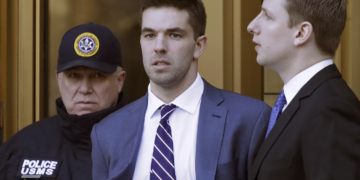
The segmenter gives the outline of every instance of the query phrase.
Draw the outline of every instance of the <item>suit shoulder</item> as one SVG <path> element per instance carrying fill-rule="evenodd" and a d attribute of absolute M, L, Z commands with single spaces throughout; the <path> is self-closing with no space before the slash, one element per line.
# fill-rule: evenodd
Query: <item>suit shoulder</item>
<path fill-rule="evenodd" d="M 314 104 L 330 106 L 336 106 L 339 104 L 335 102 L 343 103 L 360 108 L 360 103 L 358 99 L 354 93 L 342 78 L 335 78 L 327 80 L 323 83 L 310 95 L 309 102 L 311 102 Z"/>
<path fill-rule="evenodd" d="M 39 121 L 29 125 L 25 127 L 15 134 L 14 137 L 21 136 L 25 136 L 23 137 L 30 136 L 34 136 L 38 135 L 41 136 L 45 134 L 50 134 L 56 130 L 60 128 L 60 120 L 61 120 L 60 116 L 56 115 L 48 118 L 43 119 Z"/>
<path fill-rule="evenodd" d="M 360 123 L 360 102 L 356 99 L 350 99 L 342 96 L 337 95 L 333 96 L 330 96 L 322 98 L 316 98 L 316 100 L 309 100 L 307 103 L 315 102 L 309 107 L 312 107 L 308 115 L 313 115 L 318 116 L 316 115 L 332 117 L 333 118 L 337 116 L 342 116 L 345 120 L 347 116 L 348 117 L 352 117 L 351 120 L 353 120 L 353 119 L 359 123 Z"/>
<path fill-rule="evenodd" d="M 219 106 L 224 107 L 231 111 L 236 111 L 238 115 L 239 114 L 255 115 L 266 111 L 270 111 L 271 109 L 267 104 L 257 99 L 238 94 L 238 93 L 228 91 L 217 88 L 208 83 L 204 80 L 204 92 L 203 97 L 207 98 L 205 99 L 210 99 L 217 104 L 218 103 L 220 102 Z"/>
<path fill-rule="evenodd" d="M 248 106 L 262 108 L 270 108 L 267 104 L 260 100 L 250 97 L 246 96 L 233 92 L 224 90 L 220 90 L 225 100 L 224 102 L 225 102 L 236 105 L 243 106 Z"/>
<path fill-rule="evenodd" d="M 108 127 L 109 124 L 111 124 L 119 122 L 129 117 L 130 112 L 133 111 L 137 111 L 139 108 L 145 106 L 143 105 L 147 105 L 147 95 L 131 103 L 116 111 L 112 113 L 106 117 L 101 121 L 97 124 L 94 126 L 101 127 Z"/>
<path fill-rule="evenodd" d="M 348 129 L 356 127 L 355 124 L 360 125 L 360 103 L 356 96 L 346 83 L 342 78 L 333 78 L 324 82 L 315 89 L 312 93 L 305 97 L 300 100 L 300 111 L 303 113 L 296 115 L 304 119 L 304 130 L 309 128 L 316 127 L 320 124 L 322 129 L 327 126 L 323 124 L 333 123 L 337 123 L 336 127 L 348 126 L 343 129 Z"/>
<path fill-rule="evenodd" d="M 27 126 L 19 131 L 15 135 L 5 142 L 5 144 L 1 147 L 2 149 L 11 148 L 21 147 L 32 146 L 36 144 L 44 143 L 45 140 L 53 138 L 56 138 L 60 132 L 60 124 L 59 124 L 61 119 L 60 117 L 56 115 L 57 116 L 50 117 L 39 121 Z"/>

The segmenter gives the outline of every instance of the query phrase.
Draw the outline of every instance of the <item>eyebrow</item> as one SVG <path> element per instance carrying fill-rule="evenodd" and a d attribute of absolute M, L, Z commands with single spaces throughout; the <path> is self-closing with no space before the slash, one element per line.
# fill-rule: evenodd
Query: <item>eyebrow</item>
<path fill-rule="evenodd" d="M 267 14 L 271 15 L 273 14 L 266 9 L 267 8 L 262 7 L 262 10 Z"/>
<path fill-rule="evenodd" d="M 150 28 L 144 27 L 141 32 L 142 34 L 146 32 L 156 32 L 154 30 Z"/>
<path fill-rule="evenodd" d="M 186 34 L 186 30 L 183 29 L 179 27 L 174 27 L 176 28 L 172 28 L 166 29 L 166 31 L 167 33 L 178 32 L 182 34 Z M 155 30 L 147 27 L 144 27 L 141 32 L 142 34 L 146 32 L 155 32 Z"/>
<path fill-rule="evenodd" d="M 186 34 L 186 30 L 182 29 L 183 28 L 175 27 L 177 28 L 172 28 L 165 30 L 168 32 L 178 32 L 182 34 Z"/>

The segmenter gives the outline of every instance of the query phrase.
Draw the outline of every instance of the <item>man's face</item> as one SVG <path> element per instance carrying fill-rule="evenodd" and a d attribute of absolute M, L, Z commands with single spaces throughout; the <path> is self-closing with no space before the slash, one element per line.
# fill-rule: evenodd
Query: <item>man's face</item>
<path fill-rule="evenodd" d="M 173 87 L 178 84 L 190 80 L 188 74 L 196 74 L 197 70 L 197 60 L 195 56 L 194 57 L 196 42 L 194 39 L 194 34 L 193 29 L 189 23 L 189 14 L 184 10 L 181 11 L 170 7 L 163 7 L 161 8 L 151 8 L 144 10 L 142 18 L 142 25 L 141 44 L 144 67 L 151 81 L 161 87 Z"/>
<path fill-rule="evenodd" d="M 62 99 L 68 113 L 74 115 L 81 115 L 90 113 L 102 110 L 110 107 L 116 105 L 118 99 L 118 95 L 121 91 L 125 77 L 125 72 L 117 73 L 117 72 L 110 74 L 99 71 L 91 68 L 81 66 L 68 69 L 64 71 L 59 74 L 57 74 L 57 78 Z"/>
<path fill-rule="evenodd" d="M 253 42 L 257 44 L 255 48 L 258 54 L 257 61 L 259 64 L 274 70 L 285 67 L 289 60 L 293 56 L 294 40 L 296 36 L 296 32 L 295 28 L 290 29 L 288 26 L 289 16 L 285 7 L 285 0 L 264 0 L 262 6 L 262 10 L 258 16 L 249 24 L 248 29 L 249 32 L 254 35 Z"/>

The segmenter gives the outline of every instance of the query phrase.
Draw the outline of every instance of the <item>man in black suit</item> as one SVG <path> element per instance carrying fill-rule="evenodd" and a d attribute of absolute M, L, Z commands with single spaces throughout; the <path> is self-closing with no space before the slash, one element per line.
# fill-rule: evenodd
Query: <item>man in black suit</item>
<path fill-rule="evenodd" d="M 257 44 L 255 48 L 258 54 L 257 59 L 258 63 L 277 72 L 285 83 L 284 87 L 273 108 L 268 127 L 263 130 L 262 136 L 255 149 L 255 155 L 249 175 L 249 180 L 296 180 L 300 179 L 327 180 L 351 180 L 360 179 L 360 102 L 344 80 L 332 60 L 340 41 L 340 37 L 345 26 L 346 18 L 346 0 L 264 0 L 260 14 L 249 24 L 248 31 L 254 35 L 253 42 Z"/>

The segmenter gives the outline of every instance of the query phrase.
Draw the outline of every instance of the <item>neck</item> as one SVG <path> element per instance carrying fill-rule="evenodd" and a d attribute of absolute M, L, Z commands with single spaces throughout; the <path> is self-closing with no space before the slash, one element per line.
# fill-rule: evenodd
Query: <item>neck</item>
<path fill-rule="evenodd" d="M 189 69 L 189 73 L 179 82 L 171 86 L 167 87 L 163 87 L 156 84 L 152 81 L 150 79 L 151 89 L 152 93 L 156 96 L 161 100 L 167 104 L 168 104 L 174 100 L 190 87 L 194 82 L 196 80 L 197 74 L 197 70 L 196 72 L 191 74 Z"/>
<path fill-rule="evenodd" d="M 285 84 L 286 84 L 295 76 L 306 69 L 324 60 L 333 58 L 332 56 L 320 53 L 316 54 L 309 54 L 299 53 L 299 55 L 289 60 L 286 60 L 286 63 L 281 66 L 279 66 L 275 69 L 274 69 L 280 76 L 284 83 Z"/>

